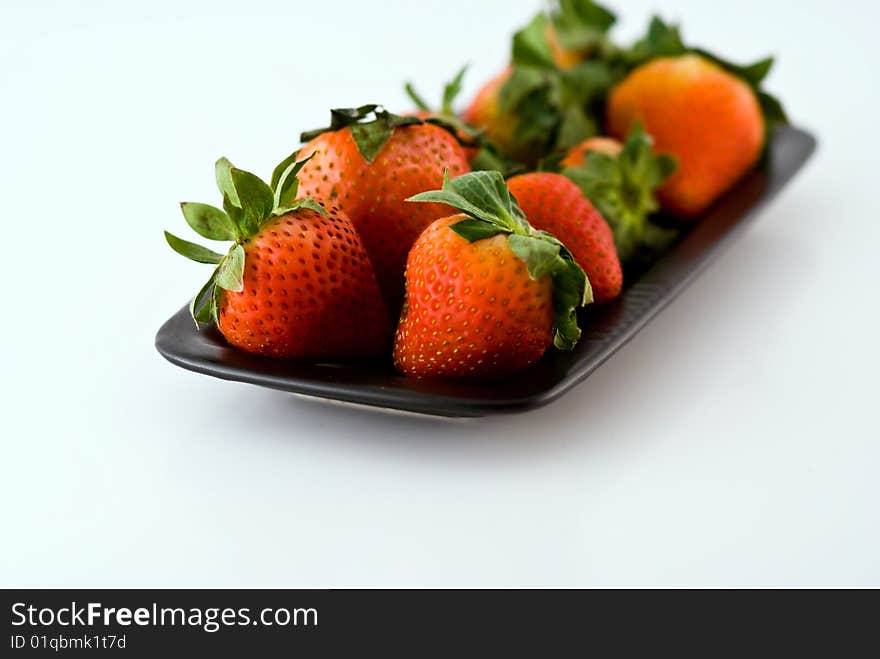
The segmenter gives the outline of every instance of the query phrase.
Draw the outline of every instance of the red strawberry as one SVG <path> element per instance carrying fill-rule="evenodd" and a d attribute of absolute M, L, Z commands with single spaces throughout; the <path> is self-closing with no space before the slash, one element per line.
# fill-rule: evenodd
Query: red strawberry
<path fill-rule="evenodd" d="M 511 196 L 500 173 L 483 171 L 444 181 L 443 189 L 414 196 L 411 201 L 446 203 L 464 213 L 434 221 L 418 239 L 409 254 L 406 273 L 406 298 L 395 340 L 394 357 L 396 367 L 405 374 L 421 378 L 490 379 L 512 374 L 536 362 L 553 343 L 560 349 L 572 349 L 580 336 L 575 309 L 591 301 L 589 281 L 566 248 L 555 237 L 532 228 Z"/>
<path fill-rule="evenodd" d="M 510 191 L 518 201 L 528 221 L 535 227 L 553 234 L 563 241 L 588 276 L 596 302 L 603 302 L 614 298 L 620 293 L 623 279 L 621 266 L 615 249 L 613 235 L 610 228 L 602 216 L 574 183 L 560 174 L 539 172 L 516 176 L 507 181 Z"/>
<path fill-rule="evenodd" d="M 214 320 L 228 343 L 249 352 L 275 357 L 344 360 L 383 355 L 390 343 L 391 326 L 369 259 L 350 220 L 335 206 L 322 207 L 311 199 L 297 200 L 297 173 L 305 162 L 291 163 L 276 176 L 275 191 L 254 175 L 234 167 L 224 158 L 216 166 L 218 184 L 223 194 L 225 212 L 206 204 L 182 203 L 183 214 L 194 231 L 209 239 L 235 241 L 226 256 L 166 233 L 166 239 L 175 251 L 198 262 L 217 264 L 215 272 L 191 303 L 190 309 L 196 323 Z"/>
<path fill-rule="evenodd" d="M 409 249 L 420 233 L 434 220 L 449 212 L 440 204 L 430 204 L 416 208 L 404 203 L 407 197 L 440 184 L 445 170 L 456 176 L 469 171 L 466 153 L 455 137 L 447 129 L 414 117 L 399 117 L 373 105 L 350 110 L 334 110 L 330 129 L 303 134 L 302 140 L 311 140 L 299 152 L 305 155 L 316 154 L 302 170 L 299 196 L 310 196 L 339 206 L 351 219 L 358 231 L 374 266 L 378 280 L 390 306 L 398 306 L 403 294 L 403 274 Z M 375 119 L 364 121 L 372 114 Z"/>

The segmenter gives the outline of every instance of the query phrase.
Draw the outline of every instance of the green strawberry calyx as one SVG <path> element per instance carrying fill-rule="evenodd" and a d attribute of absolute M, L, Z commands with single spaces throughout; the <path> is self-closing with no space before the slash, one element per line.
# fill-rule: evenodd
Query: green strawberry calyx
<path fill-rule="evenodd" d="M 429 113 L 435 118 L 442 120 L 448 126 L 455 128 L 459 142 L 468 147 L 475 147 L 476 151 L 469 159 L 472 170 L 493 170 L 502 172 L 506 178 L 524 170 L 524 166 L 503 152 L 487 138 L 485 130 L 474 127 L 467 123 L 455 112 L 454 103 L 461 91 L 463 84 L 463 79 L 468 67 L 464 66 L 444 88 L 440 110 L 433 109 L 414 88 L 413 84 L 408 81 L 405 85 L 405 92 L 419 110 Z M 461 136 L 465 136 L 466 141 L 462 141 Z"/>
<path fill-rule="evenodd" d="M 469 217 L 450 225 L 450 229 L 469 242 L 473 242 L 500 234 L 506 234 L 512 251 L 525 263 L 529 275 L 533 280 L 548 275 L 552 278 L 554 291 L 554 345 L 561 350 L 572 350 L 582 334 L 577 322 L 576 309 L 593 302 L 592 290 L 587 276 L 561 241 L 551 234 L 533 228 L 509 190 L 500 171 L 478 171 L 469 173 L 450 180 L 447 170 L 442 189 L 417 194 L 406 201 L 443 203 L 460 211 Z"/>
<path fill-rule="evenodd" d="M 746 82 L 752 89 L 760 104 L 765 121 L 765 128 L 768 135 L 777 125 L 790 123 L 782 104 L 778 99 L 763 89 L 763 82 L 774 65 L 774 57 L 767 57 L 751 64 L 739 65 L 722 58 L 707 50 L 686 45 L 681 35 L 681 31 L 679 25 L 667 23 L 657 16 L 651 18 L 646 34 L 622 55 L 626 65 L 630 70 L 653 59 L 661 57 L 673 57 L 694 53 Z"/>
<path fill-rule="evenodd" d="M 616 22 L 616 16 L 613 12 L 601 5 L 591 0 L 559 0 L 558 4 L 550 14 L 550 20 L 560 45 L 564 48 L 582 53 L 586 53 L 611 48 L 606 34 Z"/>
<path fill-rule="evenodd" d="M 464 65 L 456 74 L 444 87 L 441 105 L 439 110 L 435 110 L 420 96 L 411 82 L 406 82 L 404 88 L 406 93 L 420 111 L 431 112 L 442 116 L 456 118 L 457 116 L 454 107 L 454 102 L 461 92 L 463 85 L 463 80 L 467 70 L 468 66 Z"/>
<path fill-rule="evenodd" d="M 202 237 L 216 241 L 232 241 L 232 245 L 225 255 L 178 237 L 165 230 L 166 241 L 173 250 L 191 260 L 217 266 L 210 278 L 191 301 L 189 309 L 198 329 L 200 322 L 216 321 L 220 297 L 223 290 L 239 292 L 244 288 L 243 279 L 245 263 L 244 243 L 259 233 L 271 219 L 301 209 L 307 208 L 326 215 L 325 209 L 312 198 L 297 199 L 298 183 L 297 174 L 312 156 L 301 160 L 289 157 L 274 170 L 271 187 L 252 173 L 236 168 L 225 158 L 220 158 L 215 165 L 215 177 L 223 198 L 223 210 L 210 205 L 192 202 L 181 202 L 181 209 L 189 226 Z"/>
<path fill-rule="evenodd" d="M 528 25 L 514 35 L 511 56 L 511 73 L 499 92 L 499 106 L 502 113 L 511 118 L 514 129 L 509 149 L 514 156 L 532 165 L 539 155 L 555 149 L 567 148 L 597 134 L 604 99 L 619 75 L 611 56 L 617 51 L 605 35 L 616 19 L 610 11 L 588 0 L 562 0 L 554 13 L 538 13 Z M 547 34 L 552 28 L 561 46 L 576 49 L 583 59 L 572 67 L 562 69 L 556 64 Z"/>
<path fill-rule="evenodd" d="M 575 183 L 611 226 L 618 255 L 624 261 L 630 260 L 641 247 L 652 247 L 675 237 L 676 232 L 652 224 L 648 217 L 660 208 L 654 192 L 676 169 L 676 160 L 667 154 L 654 154 L 652 138 L 644 132 L 641 124 L 636 123 L 631 130 L 620 153 L 614 156 L 598 152 L 588 152 L 582 165 L 564 168 L 561 173 Z"/>
<path fill-rule="evenodd" d="M 464 123 L 444 116 L 434 116 L 424 119 L 414 116 L 403 116 L 394 114 L 377 104 L 368 104 L 353 108 L 339 108 L 331 110 L 331 121 L 329 126 L 301 133 L 300 141 L 307 142 L 326 132 L 336 131 L 349 128 L 360 153 L 368 163 L 372 163 L 397 128 L 429 124 L 438 126 L 448 131 L 464 146 L 477 146 L 476 142 L 470 140 L 468 134 L 462 135 L 459 131 L 466 127 Z"/>
<path fill-rule="evenodd" d="M 463 79 L 468 67 L 464 65 L 444 87 L 440 109 L 433 109 L 416 90 L 412 82 L 406 82 L 404 88 L 406 93 L 418 110 L 430 114 L 427 120 L 433 119 L 442 121 L 445 126 L 454 128 L 456 136 L 463 146 L 476 148 L 476 153 L 470 158 L 472 169 L 498 170 L 509 176 L 520 168 L 519 164 L 502 154 L 487 138 L 484 131 L 468 124 L 455 112 L 454 103 L 463 88 Z"/>

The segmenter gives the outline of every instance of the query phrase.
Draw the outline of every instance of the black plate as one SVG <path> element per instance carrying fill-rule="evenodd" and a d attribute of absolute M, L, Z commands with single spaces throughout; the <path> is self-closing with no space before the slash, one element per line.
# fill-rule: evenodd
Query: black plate
<path fill-rule="evenodd" d="M 240 381 L 304 395 L 442 416 L 469 417 L 525 410 L 546 405 L 582 381 L 630 339 L 681 292 L 725 245 L 729 243 L 792 178 L 815 150 L 816 140 L 804 131 L 786 126 L 776 131 L 764 165 L 747 176 L 706 214 L 689 232 L 640 275 L 631 281 L 618 301 L 603 306 L 591 305 L 585 312 L 581 324 L 585 333 L 573 352 L 550 351 L 540 362 L 516 376 L 499 383 L 477 385 L 413 380 L 395 373 L 390 365 L 358 366 L 325 365 L 275 360 L 247 354 L 229 347 L 214 327 L 196 330 L 185 306 L 164 324 L 156 336 L 156 348 L 167 360 L 183 368 L 229 380 Z"/>

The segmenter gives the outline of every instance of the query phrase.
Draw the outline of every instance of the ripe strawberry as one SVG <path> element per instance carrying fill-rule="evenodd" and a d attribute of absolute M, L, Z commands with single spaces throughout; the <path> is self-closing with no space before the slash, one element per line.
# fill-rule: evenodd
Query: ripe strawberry
<path fill-rule="evenodd" d="M 516 198 L 528 221 L 535 228 L 549 232 L 564 242 L 589 279 L 596 302 L 605 302 L 618 296 L 622 288 L 623 278 L 621 265 L 617 255 L 611 230 L 605 220 L 574 183 L 562 175 L 548 172 L 538 172 L 514 176 L 508 182 L 510 193 Z"/>
<path fill-rule="evenodd" d="M 470 170 L 464 149 L 449 129 L 438 125 L 436 121 L 394 115 L 375 105 L 368 105 L 357 109 L 332 111 L 332 122 L 328 129 L 304 133 L 302 139 L 309 142 L 299 152 L 305 154 L 316 153 L 301 171 L 300 197 L 312 196 L 321 201 L 336 205 L 351 218 L 371 259 L 380 285 L 390 308 L 395 309 L 403 296 L 403 275 L 408 251 L 422 230 L 449 211 L 437 203 L 415 208 L 403 203 L 409 196 L 441 184 L 445 170 L 457 176 Z"/>
<path fill-rule="evenodd" d="M 769 58 L 748 66 L 736 66 L 702 50 L 689 48 L 682 43 L 677 27 L 669 26 L 655 18 L 652 22 L 647 36 L 633 48 L 630 57 L 636 61 L 645 61 L 612 90 L 606 108 L 607 128 L 614 137 L 623 138 L 637 121 L 654 139 L 657 150 L 671 154 L 678 160 L 678 169 L 657 193 L 664 208 L 685 219 L 696 217 L 756 164 L 763 150 L 767 130 L 773 123 L 787 120 L 779 102 L 759 87 L 774 62 Z"/>
<path fill-rule="evenodd" d="M 537 361 L 552 343 L 561 349 L 572 349 L 580 336 L 575 309 L 591 301 L 590 284 L 585 274 L 559 240 L 530 226 L 506 187 L 500 173 L 481 171 L 444 181 L 442 190 L 417 194 L 411 201 L 443 203 L 464 212 L 432 223 L 418 239 L 409 254 L 406 273 L 406 298 L 395 340 L 394 361 L 400 372 L 420 378 L 493 379 L 514 373 Z"/>
<path fill-rule="evenodd" d="M 642 256 L 648 257 L 653 253 L 668 246 L 677 234 L 674 230 L 663 228 L 652 222 L 648 217 L 660 208 L 654 192 L 675 169 L 676 162 L 670 156 L 653 154 L 651 137 L 645 134 L 640 125 L 636 123 L 623 146 L 617 140 L 606 138 L 592 138 L 571 149 L 562 160 L 562 174 L 573 181 L 607 221 L 613 233 L 618 256 L 625 263 Z"/>
<path fill-rule="evenodd" d="M 260 355 L 306 359 L 346 360 L 379 356 L 389 348 L 391 327 L 369 259 L 350 220 L 335 206 L 324 207 L 311 199 L 297 199 L 297 174 L 306 161 L 288 164 L 276 177 L 275 191 L 251 173 L 234 168 L 223 158 L 216 165 L 218 187 L 222 191 L 224 211 L 206 204 L 184 203 L 181 208 L 189 225 L 207 239 L 235 241 L 226 256 L 166 233 L 168 244 L 177 252 L 193 260 L 217 265 L 213 275 L 192 301 L 190 310 L 196 323 L 214 320 L 221 334 L 235 347 Z"/>

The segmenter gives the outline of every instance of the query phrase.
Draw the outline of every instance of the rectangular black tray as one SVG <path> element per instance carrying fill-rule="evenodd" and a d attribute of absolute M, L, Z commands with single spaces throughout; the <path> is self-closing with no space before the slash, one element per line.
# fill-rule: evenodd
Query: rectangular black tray
<path fill-rule="evenodd" d="M 574 351 L 567 353 L 552 350 L 538 363 L 516 376 L 497 383 L 479 385 L 415 380 L 398 375 L 390 365 L 356 366 L 327 365 L 275 360 L 250 355 L 229 347 L 213 326 L 197 331 L 185 306 L 163 325 L 156 336 L 156 348 L 170 362 L 190 370 L 221 378 L 317 397 L 442 416 L 469 417 L 527 410 L 548 404 L 586 378 L 672 301 L 796 174 L 815 150 L 816 140 L 809 133 L 792 127 L 781 127 L 775 132 L 765 162 L 722 198 L 691 230 L 643 273 L 627 285 L 620 299 L 602 306 L 592 305 L 585 310 L 581 324 L 584 334 Z"/>

